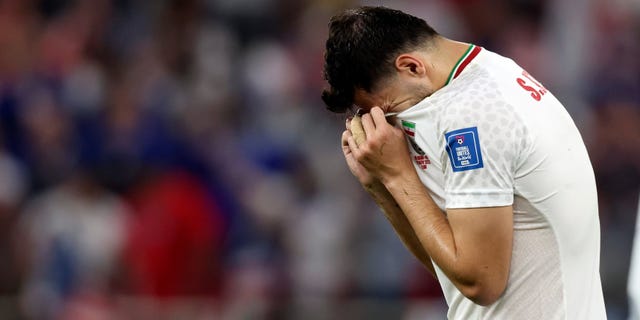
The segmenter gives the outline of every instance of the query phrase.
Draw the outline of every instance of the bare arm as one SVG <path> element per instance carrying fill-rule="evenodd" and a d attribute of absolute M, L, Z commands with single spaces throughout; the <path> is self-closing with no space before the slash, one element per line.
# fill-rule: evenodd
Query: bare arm
<path fill-rule="evenodd" d="M 378 182 L 371 186 L 364 188 L 372 197 L 377 204 L 383 211 L 387 219 L 391 224 L 398 235 L 404 244 L 417 259 L 436 277 L 435 271 L 431 259 L 420 242 L 411 224 L 396 201 L 383 184 Z"/>
<path fill-rule="evenodd" d="M 507 283 L 510 264 L 512 244 L 512 206 L 485 208 L 461 209 L 448 210 L 446 218 L 430 197 L 419 180 L 408 177 L 399 177 L 386 182 L 390 192 L 398 202 L 425 249 L 447 276 L 465 296 L 480 305 L 488 305 L 494 302 L 502 295 Z"/>
<path fill-rule="evenodd" d="M 512 206 L 504 207 L 448 210 L 447 216 L 436 206 L 418 177 L 411 163 L 402 131 L 387 124 L 382 111 L 378 108 L 373 108 L 370 114 L 363 116 L 363 124 L 367 137 L 367 141 L 358 147 L 352 139 L 348 139 L 348 144 L 352 151 L 354 157 L 369 172 L 382 182 L 399 206 L 409 222 L 423 248 L 459 290 L 467 297 L 476 303 L 483 305 L 489 305 L 498 299 L 506 287 L 510 264 L 512 244 Z"/>
<path fill-rule="evenodd" d="M 376 203 L 383 211 L 387 219 L 391 224 L 397 234 L 404 244 L 415 257 L 435 276 L 435 272 L 430 257 L 422 246 L 408 220 L 400 207 L 384 185 L 378 180 L 371 177 L 355 160 L 348 146 L 347 140 L 352 134 L 348 128 L 342 135 L 342 143 L 343 151 L 349 167 L 352 172 L 358 179 L 366 190 Z"/>

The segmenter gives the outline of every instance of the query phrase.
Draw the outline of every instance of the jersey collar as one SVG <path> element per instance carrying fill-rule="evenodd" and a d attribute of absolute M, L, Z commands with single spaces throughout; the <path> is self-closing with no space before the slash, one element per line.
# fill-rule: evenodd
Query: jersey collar
<path fill-rule="evenodd" d="M 451 71 L 446 81 L 445 86 L 447 85 L 461 73 L 466 67 L 478 54 L 481 50 L 481 47 L 476 46 L 471 44 L 462 56 L 457 62 L 453 69 Z"/>

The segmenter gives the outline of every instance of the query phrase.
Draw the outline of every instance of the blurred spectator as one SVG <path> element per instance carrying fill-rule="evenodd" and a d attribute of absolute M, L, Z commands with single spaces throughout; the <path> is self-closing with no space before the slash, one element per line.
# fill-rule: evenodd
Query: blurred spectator
<path fill-rule="evenodd" d="M 24 270 L 25 284 L 23 292 L 22 306 L 25 314 L 31 318 L 55 318 L 67 307 L 68 303 L 86 295 L 97 295 L 106 299 L 113 292 L 112 284 L 118 270 L 123 247 L 125 240 L 128 215 L 125 204 L 116 196 L 105 190 L 87 172 L 77 172 L 60 184 L 26 203 L 25 212 L 20 221 L 22 248 L 28 254 L 26 266 Z"/>
<path fill-rule="evenodd" d="M 75 158 L 74 151 L 72 144 L 71 120 L 68 114 L 58 104 L 52 92 L 46 89 L 34 89 L 19 110 L 19 122 L 24 131 L 22 150 L 22 155 L 31 175 L 31 187 L 35 193 L 62 182 L 71 173 Z"/>
<path fill-rule="evenodd" d="M 19 313 L 16 301 L 16 297 L 19 292 L 21 284 L 21 269 L 24 256 L 24 252 L 19 237 L 20 233 L 15 231 L 19 217 L 20 206 L 22 205 L 27 193 L 27 178 L 25 168 L 0 145 L 0 261 L 2 261 L 0 268 L 0 296 L 5 297 L 4 304 L 0 306 L 0 312 L 8 317 L 16 317 Z"/>
<path fill-rule="evenodd" d="M 222 260 L 225 222 L 215 202 L 209 197 L 205 188 L 197 179 L 185 173 L 169 172 L 150 177 L 141 186 L 133 191 L 131 203 L 135 212 L 129 232 L 126 256 L 126 264 L 130 271 L 129 284 L 132 293 L 159 298 L 187 296 L 201 296 L 216 297 L 220 295 L 222 276 Z"/>

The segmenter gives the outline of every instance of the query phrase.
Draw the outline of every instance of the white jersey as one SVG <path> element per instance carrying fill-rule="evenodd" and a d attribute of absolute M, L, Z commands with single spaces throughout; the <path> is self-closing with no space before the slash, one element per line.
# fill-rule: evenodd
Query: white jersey
<path fill-rule="evenodd" d="M 606 319 L 599 271 L 600 237 L 596 190 L 593 170 L 583 141 L 573 121 L 560 102 L 538 82 L 511 60 L 471 44 L 452 72 L 446 85 L 416 105 L 398 114 L 398 123 L 405 131 L 417 172 L 440 209 L 513 206 L 514 221 L 513 248 L 509 278 L 504 294 L 492 305 L 485 307 L 475 304 L 462 295 L 434 262 L 435 269 L 449 307 L 448 318 L 453 319 L 582 319 Z"/>

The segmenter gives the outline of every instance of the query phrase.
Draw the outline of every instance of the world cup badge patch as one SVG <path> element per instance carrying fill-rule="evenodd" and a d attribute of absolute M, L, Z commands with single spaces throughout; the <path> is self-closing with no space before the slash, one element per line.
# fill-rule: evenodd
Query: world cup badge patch
<path fill-rule="evenodd" d="M 451 163 L 452 170 L 455 172 L 470 170 L 474 169 L 483 168 L 483 163 L 477 127 L 472 127 L 468 128 L 460 129 L 445 133 L 446 146 L 446 150 L 449 156 Z"/>
<path fill-rule="evenodd" d="M 422 170 L 426 170 L 428 166 L 431 162 L 429 158 L 426 154 L 418 145 L 415 140 L 416 124 L 413 122 L 402 120 L 402 126 L 406 136 L 412 148 L 416 154 L 413 157 L 416 163 Z"/>

